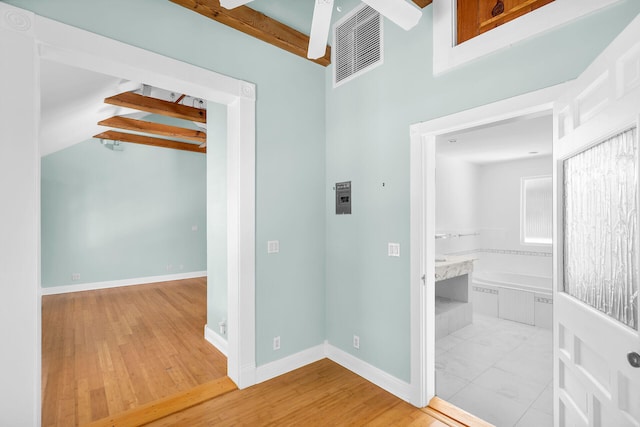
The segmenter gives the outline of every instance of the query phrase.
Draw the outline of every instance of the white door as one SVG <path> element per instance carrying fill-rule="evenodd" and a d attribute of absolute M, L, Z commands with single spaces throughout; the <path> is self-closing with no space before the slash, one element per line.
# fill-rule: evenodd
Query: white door
<path fill-rule="evenodd" d="M 638 148 L 640 108 L 640 16 L 636 18 L 570 87 L 554 109 L 554 206 L 556 223 L 554 245 L 554 402 L 555 426 L 600 426 L 607 427 L 640 426 L 640 350 L 638 290 L 640 255 L 638 219 L 639 179 Z"/>

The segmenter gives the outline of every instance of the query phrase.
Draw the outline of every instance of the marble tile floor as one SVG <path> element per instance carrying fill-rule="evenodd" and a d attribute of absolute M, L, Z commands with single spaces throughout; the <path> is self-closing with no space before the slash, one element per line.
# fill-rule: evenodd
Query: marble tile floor
<path fill-rule="evenodd" d="M 549 330 L 501 319 L 481 315 L 473 313 L 473 323 L 444 337 L 436 339 L 436 395 L 498 427 L 549 427 L 553 425 L 552 382 L 553 361 L 552 356 L 552 334 Z"/>

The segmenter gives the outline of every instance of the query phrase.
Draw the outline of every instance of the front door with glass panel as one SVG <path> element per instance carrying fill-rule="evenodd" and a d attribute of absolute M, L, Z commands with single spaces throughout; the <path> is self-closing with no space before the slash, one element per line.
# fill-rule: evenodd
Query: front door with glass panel
<path fill-rule="evenodd" d="M 640 364 L 639 303 L 638 299 L 640 270 L 639 190 L 638 131 L 640 112 L 640 17 L 636 19 L 574 83 L 555 108 L 554 169 L 556 227 L 554 243 L 555 296 L 554 301 L 554 409 L 556 426 L 640 426 Z"/>

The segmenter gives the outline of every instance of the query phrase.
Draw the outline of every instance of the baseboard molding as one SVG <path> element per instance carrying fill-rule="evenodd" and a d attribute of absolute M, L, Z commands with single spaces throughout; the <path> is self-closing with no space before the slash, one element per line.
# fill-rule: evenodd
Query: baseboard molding
<path fill-rule="evenodd" d="M 324 358 L 328 358 L 338 364 L 409 403 L 412 402 L 412 394 L 413 390 L 410 384 L 399 379 L 363 361 L 348 353 L 329 344 L 325 340 L 325 343 L 261 366 L 256 368 L 256 384 L 263 382 L 315 362 Z"/>
<path fill-rule="evenodd" d="M 412 388 L 410 384 L 399 379 L 389 374 L 338 348 L 326 343 L 325 348 L 326 357 L 383 389 L 393 394 L 403 400 L 410 403 L 412 402 Z"/>
<path fill-rule="evenodd" d="M 127 279 L 99 282 L 87 283 L 49 287 L 41 287 L 41 295 L 50 295 L 67 293 L 94 290 L 136 285 L 162 282 L 195 278 L 208 276 L 206 271 L 198 271 L 196 272 L 190 272 L 166 275 Z"/>
<path fill-rule="evenodd" d="M 258 367 L 256 369 L 256 384 L 263 382 L 325 358 L 325 345 L 322 344 L 308 349 Z"/>
<path fill-rule="evenodd" d="M 204 328 L 204 336 L 207 341 L 211 344 L 225 356 L 229 355 L 228 354 L 228 341 L 208 327 L 208 323 Z"/>

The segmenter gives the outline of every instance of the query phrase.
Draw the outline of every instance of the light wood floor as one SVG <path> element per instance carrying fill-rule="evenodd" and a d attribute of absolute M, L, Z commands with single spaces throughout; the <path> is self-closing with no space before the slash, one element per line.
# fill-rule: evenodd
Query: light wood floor
<path fill-rule="evenodd" d="M 452 412 L 445 402 L 421 409 L 412 406 L 335 363 L 325 359 L 245 390 L 233 390 L 235 385 L 225 378 L 227 360 L 202 337 L 206 317 L 206 279 L 190 280 L 43 297 L 43 426 L 65 426 L 84 425 L 95 421 L 99 426 L 137 426 L 156 418 L 149 426 L 363 426 L 487 426 L 454 407 Z"/>
<path fill-rule="evenodd" d="M 438 414 L 428 408 L 418 409 L 329 360 L 324 359 L 317 362 L 271 380 L 243 390 L 237 390 L 148 424 L 153 427 L 170 426 L 372 426 L 465 426 L 453 421 L 445 423 L 437 419 Z"/>
<path fill-rule="evenodd" d="M 203 339 L 206 320 L 206 278 L 170 282 L 57 295 L 44 296 L 42 303 L 42 412 L 43 426 L 67 426 L 82 425 L 226 376 L 226 358 Z"/>

